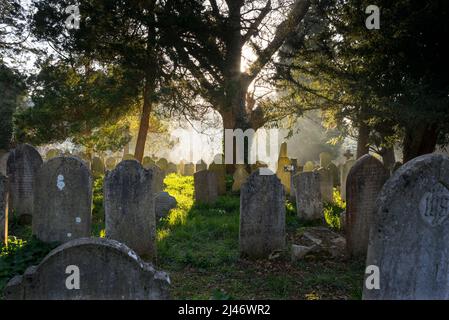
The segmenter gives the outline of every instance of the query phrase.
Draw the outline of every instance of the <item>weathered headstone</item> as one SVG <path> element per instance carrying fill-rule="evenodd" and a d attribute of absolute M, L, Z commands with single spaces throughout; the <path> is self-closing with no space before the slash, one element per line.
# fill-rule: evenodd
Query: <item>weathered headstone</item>
<path fill-rule="evenodd" d="M 149 167 L 149 166 L 156 165 L 156 163 L 151 157 L 147 156 L 145 156 L 142 161 L 142 166 L 146 169 L 150 168 Z"/>
<path fill-rule="evenodd" d="M 233 176 L 233 180 L 232 190 L 233 192 L 237 192 L 240 191 L 242 184 L 245 183 L 249 175 L 245 168 L 245 165 L 240 164 L 236 164 L 236 169 Z"/>
<path fill-rule="evenodd" d="M 311 161 L 307 161 L 304 165 L 303 170 L 303 172 L 312 172 L 315 168 L 315 164 Z"/>
<path fill-rule="evenodd" d="M 130 154 L 128 153 L 124 155 L 122 159 L 122 161 L 129 160 L 135 160 L 135 158 L 133 154 Z"/>
<path fill-rule="evenodd" d="M 46 156 L 45 155 L 46 160 L 50 160 L 52 158 L 59 156 L 61 153 L 61 151 L 57 149 L 51 149 L 47 151 Z"/>
<path fill-rule="evenodd" d="M 152 170 L 153 181 L 152 186 L 153 193 L 157 193 L 162 192 L 164 188 L 164 184 L 165 174 L 157 165 L 146 165 L 148 166 L 144 169 Z"/>
<path fill-rule="evenodd" d="M 326 152 L 323 152 L 319 154 L 320 163 L 320 167 L 325 168 L 327 168 L 331 162 L 332 161 L 332 157 L 330 153 Z"/>
<path fill-rule="evenodd" d="M 332 173 L 328 170 L 324 168 L 320 168 L 320 169 L 316 171 L 319 173 L 320 177 L 320 183 L 321 197 L 322 201 L 330 203 L 333 202 L 333 180 Z"/>
<path fill-rule="evenodd" d="M 201 171 L 203 170 L 207 170 L 207 164 L 201 159 L 196 165 L 195 172 Z"/>
<path fill-rule="evenodd" d="M 365 256 L 367 251 L 370 228 L 373 222 L 373 217 L 375 213 L 375 202 L 380 191 L 385 182 L 389 178 L 389 174 L 382 163 L 371 155 L 366 154 L 358 159 L 348 174 L 346 185 L 347 200 L 345 225 L 347 251 L 350 256 L 360 255 Z"/>
<path fill-rule="evenodd" d="M 31 222 L 31 218 L 33 213 L 33 200 L 34 180 L 36 173 L 43 163 L 42 159 L 38 151 L 30 145 L 26 144 L 23 144 L 18 146 L 10 152 L 7 163 L 7 175 L 9 180 L 10 196 L 9 194 L 10 210 L 14 210 L 15 215 L 19 217 L 20 221 L 27 224 Z"/>
<path fill-rule="evenodd" d="M 0 244 L 4 243 L 8 236 L 8 227 L 7 229 L 8 221 L 8 202 L 7 204 L 8 198 L 8 191 L 7 178 L 0 173 Z"/>
<path fill-rule="evenodd" d="M 92 174 L 94 177 L 98 177 L 105 174 L 105 167 L 103 163 L 103 160 L 99 157 L 95 156 L 94 158 L 93 156 L 91 167 Z"/>
<path fill-rule="evenodd" d="M 10 280 L 4 291 L 5 299 L 10 300 L 142 300 L 169 299 L 170 277 L 164 272 L 155 270 L 152 264 L 142 261 L 135 252 L 123 244 L 113 240 L 100 238 L 83 238 L 73 240 L 58 247 L 48 254 L 39 265 L 29 267 L 22 276 L 17 276 Z"/>
<path fill-rule="evenodd" d="M 268 168 L 268 165 L 265 163 L 261 161 L 257 160 L 255 164 L 253 164 L 250 166 L 251 170 L 251 174 L 252 173 L 259 169 L 260 168 Z"/>
<path fill-rule="evenodd" d="M 186 163 L 184 166 L 184 170 L 183 174 L 186 176 L 193 176 L 193 175 L 195 172 L 195 165 L 192 163 Z"/>
<path fill-rule="evenodd" d="M 226 165 L 224 164 L 210 163 L 208 172 L 209 171 L 215 172 L 217 180 L 218 194 L 218 195 L 222 195 L 226 194 Z"/>
<path fill-rule="evenodd" d="M 104 202 L 105 214 L 106 236 L 124 243 L 135 251 L 140 255 L 145 255 L 151 258 L 155 256 L 155 213 L 152 171 L 144 169 L 137 160 L 127 160 L 122 162 L 112 171 L 107 172 L 104 184 Z"/>
<path fill-rule="evenodd" d="M 294 176 L 294 181 L 296 194 L 296 198 L 297 212 L 299 217 L 306 220 L 312 220 L 321 219 L 323 216 L 323 208 L 320 185 L 320 177 L 319 173 L 315 172 L 303 172 Z"/>
<path fill-rule="evenodd" d="M 348 160 L 341 166 L 340 171 L 340 188 L 341 198 L 342 200 L 346 200 L 346 182 L 347 176 L 352 166 L 354 165 L 355 161 L 356 160 Z"/>
<path fill-rule="evenodd" d="M 217 177 L 216 172 L 208 170 L 204 170 L 195 173 L 194 176 L 195 200 L 200 203 L 212 204 L 217 200 L 218 194 L 218 181 Z"/>
<path fill-rule="evenodd" d="M 280 150 L 278 158 L 287 157 L 288 157 L 287 142 L 283 142 L 280 147 Z"/>
<path fill-rule="evenodd" d="M 337 166 L 333 163 L 332 162 L 327 166 L 327 170 L 329 170 L 332 176 L 333 182 L 333 186 L 336 187 L 340 184 L 339 170 Z"/>
<path fill-rule="evenodd" d="M 35 182 L 34 201 L 34 209 L 32 225 L 33 234 L 39 239 L 45 242 L 65 242 L 76 238 L 89 237 L 91 230 L 92 179 L 88 169 L 82 161 L 75 157 L 55 157 L 44 163 L 36 174 Z"/>
<path fill-rule="evenodd" d="M 170 210 L 176 208 L 177 204 L 177 202 L 175 198 L 168 193 L 166 192 L 160 192 L 155 195 L 155 211 L 156 219 L 159 220 L 164 217 L 168 214 Z"/>
<path fill-rule="evenodd" d="M 160 158 L 156 163 L 156 165 L 164 171 L 166 171 L 168 166 L 168 162 L 167 159 L 163 158 Z"/>
<path fill-rule="evenodd" d="M 240 221 L 239 248 L 242 255 L 252 258 L 266 258 L 273 252 L 277 250 L 283 250 L 285 245 L 285 195 L 283 186 L 278 178 L 274 175 L 260 175 L 260 169 L 251 174 L 241 188 L 240 207 Z"/>
<path fill-rule="evenodd" d="M 114 169 L 116 165 L 117 160 L 113 157 L 110 157 L 105 160 L 105 165 L 106 169 L 110 171 Z"/>
<path fill-rule="evenodd" d="M 449 159 L 446 155 L 428 154 L 414 159 L 404 164 L 384 185 L 376 203 L 376 211 L 371 229 L 367 257 L 367 266 L 377 266 L 380 288 L 370 290 L 364 286 L 363 299 L 386 299 L 399 300 L 428 299 L 437 300 L 449 298 L 449 166 Z"/>
<path fill-rule="evenodd" d="M 276 175 L 280 180 L 283 185 L 287 195 L 288 194 L 290 193 L 291 172 L 287 170 L 291 163 L 290 159 L 287 156 L 287 143 L 285 142 L 281 144 L 280 155 L 278 159 Z"/>
<path fill-rule="evenodd" d="M 173 173 L 177 173 L 177 168 L 176 164 L 175 164 L 171 162 L 170 161 L 167 165 L 167 169 L 165 171 L 167 175 Z"/>

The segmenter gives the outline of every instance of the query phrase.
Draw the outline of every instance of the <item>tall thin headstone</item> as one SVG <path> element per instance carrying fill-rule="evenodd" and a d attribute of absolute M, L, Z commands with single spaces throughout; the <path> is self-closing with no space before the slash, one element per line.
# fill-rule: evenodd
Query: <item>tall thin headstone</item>
<path fill-rule="evenodd" d="M 376 266 L 379 286 L 376 290 L 370 285 L 374 282 L 367 278 L 364 282 L 363 299 L 381 299 L 402 300 L 425 299 L 439 300 L 449 298 L 449 159 L 446 155 L 428 154 L 416 158 L 406 163 L 389 178 L 383 187 L 377 202 L 373 225 L 371 229 L 367 257 L 367 266 Z M 373 271 L 365 275 L 373 279 Z"/>
<path fill-rule="evenodd" d="M 283 185 L 287 195 L 288 194 L 290 193 L 290 186 L 291 174 L 289 170 L 288 172 L 288 168 L 290 165 L 290 160 L 287 156 L 287 143 L 285 142 L 281 144 L 280 153 L 278 160 L 277 167 L 276 175 L 280 180 Z"/>
<path fill-rule="evenodd" d="M 104 202 L 105 214 L 106 236 L 124 243 L 140 255 L 145 255 L 150 258 L 155 256 L 155 246 L 156 226 L 152 171 L 144 169 L 137 160 L 127 160 L 121 162 L 114 170 L 107 172 L 104 184 Z"/>
<path fill-rule="evenodd" d="M 283 186 L 278 178 L 274 175 L 260 175 L 260 169 L 251 174 L 245 183 L 241 186 L 240 207 L 240 221 L 239 244 L 240 253 L 251 258 L 266 258 L 273 252 L 277 250 L 283 250 L 285 245 L 285 195 Z"/>
<path fill-rule="evenodd" d="M 218 195 L 222 195 L 226 194 L 226 166 L 224 163 L 224 156 L 221 154 L 219 154 L 214 157 L 214 162 L 209 165 L 209 171 L 212 171 L 216 173 L 217 179 L 218 191 Z"/>
<path fill-rule="evenodd" d="M 329 203 L 333 202 L 333 178 L 332 173 L 328 170 L 324 168 L 320 168 L 320 169 L 316 171 L 319 173 L 320 177 L 320 182 L 321 198 L 323 202 L 325 202 Z"/>
<path fill-rule="evenodd" d="M 303 172 L 298 174 L 294 177 L 294 181 L 296 194 L 296 199 L 297 211 L 299 218 L 306 220 L 311 220 L 322 219 L 323 215 L 323 208 L 321 192 L 320 185 L 320 176 L 318 172 Z"/>
<path fill-rule="evenodd" d="M 32 232 L 39 239 L 45 242 L 64 242 L 79 238 L 90 236 L 91 226 L 92 184 L 92 177 L 84 162 L 75 157 L 55 157 L 46 162 L 37 172 L 35 181 L 34 202 L 34 209 L 32 225 Z"/>
<path fill-rule="evenodd" d="M 365 256 L 367 251 L 370 228 L 373 222 L 373 217 L 375 213 L 375 202 L 385 182 L 389 177 L 389 173 L 380 161 L 367 153 L 360 158 L 356 162 L 352 167 L 348 175 L 346 185 L 347 198 L 345 226 L 347 251 L 350 256 L 354 256 L 358 255 Z"/>
<path fill-rule="evenodd" d="M 33 147 L 27 144 L 23 144 L 18 146 L 10 152 L 7 163 L 7 174 L 9 181 L 9 186 L 10 192 L 9 196 L 10 206 L 10 210 L 14 211 L 15 215 L 19 217 L 20 221 L 27 224 L 31 222 L 33 212 L 34 184 L 35 176 L 43 162 L 39 152 Z"/>
<path fill-rule="evenodd" d="M 153 176 L 152 182 L 153 180 L 152 187 L 153 193 L 157 193 L 162 192 L 164 188 L 164 184 L 165 174 L 157 165 L 148 165 L 144 168 L 148 170 L 152 170 L 152 178 Z"/>

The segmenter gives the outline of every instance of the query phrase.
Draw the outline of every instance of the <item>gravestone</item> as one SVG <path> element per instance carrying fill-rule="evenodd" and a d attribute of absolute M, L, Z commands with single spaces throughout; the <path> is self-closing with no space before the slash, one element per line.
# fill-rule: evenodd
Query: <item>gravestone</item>
<path fill-rule="evenodd" d="M 135 158 L 133 154 L 130 154 L 128 153 L 124 155 L 122 159 L 122 161 L 129 160 L 135 160 Z"/>
<path fill-rule="evenodd" d="M 341 166 L 340 171 L 340 187 L 341 199 L 345 201 L 346 201 L 346 184 L 347 176 L 352 166 L 354 165 L 355 161 L 356 160 L 348 160 Z"/>
<path fill-rule="evenodd" d="M 92 177 L 87 167 L 82 161 L 75 157 L 55 157 L 44 163 L 41 168 L 37 171 L 35 180 L 34 203 L 34 209 L 32 225 L 33 234 L 39 239 L 45 242 L 64 242 L 79 238 L 90 236 L 91 226 L 92 184 Z"/>
<path fill-rule="evenodd" d="M 194 180 L 195 198 L 196 202 L 208 204 L 213 204 L 217 200 L 218 194 L 218 182 L 216 172 L 208 170 L 202 170 L 194 174 Z"/>
<path fill-rule="evenodd" d="M 5 299 L 10 300 L 142 300 L 169 299 L 170 278 L 165 272 L 155 270 L 152 264 L 142 261 L 135 252 L 125 245 L 114 240 L 99 238 L 82 238 L 70 241 L 56 248 L 45 257 L 39 265 L 29 267 L 22 276 L 16 276 L 10 280 L 4 291 Z"/>
<path fill-rule="evenodd" d="M 236 164 L 236 169 L 233 176 L 233 180 L 232 190 L 233 192 L 237 192 L 240 191 L 242 184 L 245 183 L 249 175 L 245 168 L 245 165 L 240 164 Z"/>
<path fill-rule="evenodd" d="M 209 171 L 215 172 L 217 180 L 218 195 L 222 195 L 226 194 L 226 165 L 224 164 L 211 163 L 209 166 Z"/>
<path fill-rule="evenodd" d="M 4 243 L 8 236 L 8 227 L 7 229 L 8 221 L 8 193 L 7 178 L 3 175 L 0 172 L 0 244 Z"/>
<path fill-rule="evenodd" d="M 184 170 L 185 164 L 184 160 L 181 160 L 177 166 L 177 173 L 180 175 L 184 175 Z"/>
<path fill-rule="evenodd" d="M 184 175 L 187 176 L 193 176 L 195 172 L 195 165 L 192 163 L 188 163 L 184 165 Z"/>
<path fill-rule="evenodd" d="M 287 195 L 290 193 L 290 188 L 291 172 L 286 170 L 290 165 L 291 163 L 290 159 L 287 156 L 287 143 L 285 142 L 281 144 L 280 153 L 278 160 L 277 167 L 276 175 L 280 180 L 283 185 Z"/>
<path fill-rule="evenodd" d="M 311 161 L 307 161 L 304 165 L 303 168 L 303 172 L 312 172 L 315 168 L 315 164 Z"/>
<path fill-rule="evenodd" d="M 299 166 L 298 161 L 297 159 L 291 159 L 290 184 L 290 198 L 292 198 L 294 199 L 296 195 L 295 189 L 293 181 L 293 177 L 299 172 L 303 169 Z"/>
<path fill-rule="evenodd" d="M 370 228 L 373 222 L 373 218 L 375 207 L 375 201 L 385 181 L 389 178 L 389 174 L 381 162 L 369 154 L 365 154 L 355 162 L 348 175 L 346 184 L 347 200 L 345 224 L 346 238 L 346 245 L 349 256 L 357 256 L 355 255 L 365 256 L 367 250 Z"/>
<path fill-rule="evenodd" d="M 142 166 L 146 169 L 148 169 L 150 166 L 155 165 L 156 165 L 156 163 L 151 157 L 147 156 L 145 156 L 142 161 Z"/>
<path fill-rule="evenodd" d="M 265 163 L 261 161 L 257 160 L 255 164 L 253 164 L 249 167 L 251 167 L 251 173 L 252 173 L 259 169 L 260 168 L 268 168 L 268 165 Z"/>
<path fill-rule="evenodd" d="M 327 168 L 331 162 L 332 158 L 331 154 L 330 154 L 327 152 L 323 152 L 319 154 L 320 163 L 320 167 L 325 168 Z"/>
<path fill-rule="evenodd" d="M 116 165 L 116 161 L 117 162 L 115 158 L 114 157 L 110 157 L 105 160 L 105 165 L 106 169 L 110 171 L 114 169 Z"/>
<path fill-rule="evenodd" d="M 177 204 L 177 202 L 175 198 L 168 193 L 166 192 L 160 192 L 155 195 L 155 215 L 157 220 L 160 220 L 161 218 L 166 217 L 170 210 L 176 208 Z"/>
<path fill-rule="evenodd" d="M 101 158 L 96 156 L 97 157 L 93 157 L 91 167 L 92 174 L 94 177 L 98 177 L 105 174 L 105 167 Z"/>
<path fill-rule="evenodd" d="M 333 202 L 333 180 L 332 173 L 328 170 L 324 168 L 320 168 L 320 169 L 316 171 L 319 173 L 320 177 L 320 182 L 321 198 L 323 202 L 325 202 L 329 203 Z"/>
<path fill-rule="evenodd" d="M 0 174 L 7 175 L 7 161 L 9 156 L 9 152 L 7 152 L 0 155 Z"/>
<path fill-rule="evenodd" d="M 168 165 L 168 161 L 164 158 L 160 158 L 156 163 L 156 165 L 160 168 L 165 172 L 167 169 Z"/>
<path fill-rule="evenodd" d="M 207 170 L 207 164 L 201 159 L 196 165 L 195 172 L 201 171 L 203 170 Z"/>
<path fill-rule="evenodd" d="M 121 162 L 114 170 L 107 172 L 104 183 L 104 201 L 106 233 L 106 237 L 122 242 L 134 250 L 140 255 L 145 255 L 151 258 L 155 256 L 155 213 L 152 171 L 144 169 L 137 160 L 127 160 Z"/>
<path fill-rule="evenodd" d="M 294 177 L 294 181 L 296 194 L 296 199 L 297 211 L 299 218 L 306 220 L 314 220 L 323 218 L 323 208 L 321 192 L 320 185 L 320 174 L 316 172 L 303 172 L 298 174 Z"/>
<path fill-rule="evenodd" d="M 283 142 L 280 147 L 280 150 L 278 158 L 287 157 L 288 157 L 287 142 Z"/>
<path fill-rule="evenodd" d="M 23 223 L 28 224 L 31 222 L 33 211 L 33 200 L 34 180 L 36 173 L 43 163 L 41 156 L 35 148 L 27 144 L 21 144 L 10 152 L 7 162 L 7 174 L 9 181 L 9 186 L 10 192 L 9 196 L 10 210 L 14 210 L 15 215 L 19 217 L 19 220 Z"/>
<path fill-rule="evenodd" d="M 167 169 L 165 171 L 167 175 L 173 173 L 177 173 L 177 168 L 176 164 L 175 164 L 171 162 L 170 161 L 167 165 Z"/>
<path fill-rule="evenodd" d="M 165 173 L 156 165 L 146 165 L 148 166 L 144 169 L 152 170 L 152 178 L 153 176 L 152 182 L 153 180 L 152 187 L 153 193 L 155 194 L 163 191 L 164 187 L 164 185 Z"/>
<path fill-rule="evenodd" d="M 260 175 L 260 169 L 251 174 L 241 188 L 240 207 L 240 219 L 239 248 L 241 255 L 253 258 L 266 258 L 273 252 L 279 250 L 283 250 L 285 245 L 285 195 L 283 186 L 278 178 L 274 175 Z"/>
<path fill-rule="evenodd" d="M 393 174 L 384 185 L 376 203 L 376 211 L 370 234 L 367 257 L 367 266 L 374 265 L 379 268 L 379 279 L 380 289 L 369 290 L 365 287 L 363 293 L 363 299 L 383 299 L 402 300 L 425 299 L 439 300 L 449 298 L 449 159 L 446 155 L 428 154 L 416 158 L 406 163 Z"/>
<path fill-rule="evenodd" d="M 339 171 L 338 167 L 333 163 L 332 162 L 327 166 L 327 170 L 329 170 L 332 176 L 333 184 L 334 188 L 335 187 L 339 186 L 340 182 Z"/>
<path fill-rule="evenodd" d="M 49 149 L 51 150 L 47 151 L 46 156 L 45 155 L 46 160 L 50 160 L 52 158 L 59 156 L 61 153 L 61 151 L 57 149 Z"/>

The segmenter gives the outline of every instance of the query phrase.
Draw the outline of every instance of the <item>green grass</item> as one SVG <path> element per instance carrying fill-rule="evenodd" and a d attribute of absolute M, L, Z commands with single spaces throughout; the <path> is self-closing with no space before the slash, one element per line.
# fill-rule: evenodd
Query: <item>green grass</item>
<path fill-rule="evenodd" d="M 157 224 L 157 257 L 154 262 L 158 268 L 167 271 L 170 275 L 172 282 L 171 294 L 173 299 L 360 299 L 363 277 L 364 261 L 350 261 L 316 257 L 295 263 L 290 262 L 288 250 L 275 260 L 268 260 L 251 261 L 240 258 L 238 248 L 239 226 L 239 194 L 228 194 L 219 198 L 214 205 L 195 204 L 194 199 L 193 177 L 187 177 L 171 174 L 165 178 L 165 190 L 177 199 L 178 207 L 170 211 L 169 215 Z M 18 225 L 14 219 L 11 226 L 11 233 L 16 237 L 10 237 L 9 247 L 1 247 L 0 260 L 0 291 L 2 291 L 8 280 L 18 274 L 22 274 L 28 266 L 38 264 L 42 259 L 57 244 L 45 244 L 32 237 L 30 228 Z M 102 189 L 103 183 L 101 177 L 94 181 L 93 196 L 93 236 L 104 236 L 104 215 Z M 286 201 L 286 222 L 287 240 L 292 238 L 308 228 L 322 222 L 302 222 L 297 218 L 295 203 Z M 326 204 L 326 221 L 332 228 L 339 229 L 336 218 L 344 209 L 344 203 L 338 200 L 340 195 L 334 194 L 336 201 L 332 204 Z M 228 176 L 227 183 L 228 191 L 232 183 Z M 290 249 L 290 239 L 286 247 Z"/>

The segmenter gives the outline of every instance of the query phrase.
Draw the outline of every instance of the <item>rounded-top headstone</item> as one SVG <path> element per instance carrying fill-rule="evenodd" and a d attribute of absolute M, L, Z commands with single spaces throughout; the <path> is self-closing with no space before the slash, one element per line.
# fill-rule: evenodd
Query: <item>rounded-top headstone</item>
<path fill-rule="evenodd" d="M 89 170 L 83 161 L 75 157 L 55 157 L 43 164 L 36 174 L 34 198 L 34 211 L 32 225 L 33 234 L 39 239 L 45 242 L 64 242 L 79 238 L 90 236 L 91 226 L 92 184 L 92 177 Z"/>
<path fill-rule="evenodd" d="M 21 144 L 11 151 L 8 157 L 7 164 L 7 175 L 9 179 L 10 199 L 10 209 L 12 209 L 22 222 L 29 223 L 33 214 L 33 200 L 34 196 L 33 192 L 34 188 L 34 181 L 36 173 L 41 166 L 43 161 L 38 151 L 33 146 L 26 144 Z"/>
<path fill-rule="evenodd" d="M 363 294 L 363 299 L 395 299 L 399 300 L 424 299 L 449 299 L 449 158 L 443 155 L 427 154 L 416 158 L 404 164 L 384 185 L 378 198 L 377 209 L 370 235 L 367 258 L 367 266 L 374 266 L 378 268 L 379 284 L 379 289 L 368 289 L 365 284 Z"/>
<path fill-rule="evenodd" d="M 113 240 L 101 238 L 82 238 L 68 242 L 56 248 L 47 255 L 38 266 L 32 266 L 28 268 L 23 276 L 17 276 L 10 280 L 5 289 L 4 293 L 6 300 L 135 300 L 169 299 L 170 278 L 165 272 L 155 270 L 152 264 L 142 261 L 136 253 L 125 245 Z"/>
<path fill-rule="evenodd" d="M 113 170 L 107 172 L 104 183 L 104 202 L 105 214 L 106 236 L 124 243 L 139 254 L 152 258 L 155 254 L 155 238 L 156 234 L 155 225 L 156 224 L 155 213 L 153 185 L 153 174 L 152 170 L 144 169 L 138 161 L 134 160 L 124 160 Z"/>
<path fill-rule="evenodd" d="M 346 195 L 347 201 L 345 223 L 346 241 L 347 251 L 350 256 L 366 256 L 370 228 L 373 222 L 375 207 L 375 202 L 385 182 L 389 177 L 389 172 L 379 160 L 368 154 L 366 154 L 359 158 L 349 172 L 346 183 Z"/>

